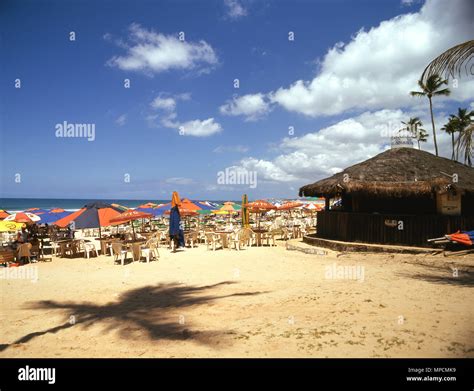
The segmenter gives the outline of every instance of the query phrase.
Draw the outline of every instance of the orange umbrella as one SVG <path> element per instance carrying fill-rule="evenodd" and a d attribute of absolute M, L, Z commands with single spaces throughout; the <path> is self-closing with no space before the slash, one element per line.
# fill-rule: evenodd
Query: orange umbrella
<path fill-rule="evenodd" d="M 248 208 L 250 212 L 259 214 L 266 211 L 270 210 L 274 210 L 278 208 L 277 207 L 267 201 L 263 200 L 258 200 L 242 205 Z M 258 225 L 260 228 L 260 219 L 258 219 Z"/>
<path fill-rule="evenodd" d="M 301 203 L 296 201 L 291 201 L 282 205 L 277 208 L 279 210 L 288 210 L 300 207 L 304 204 Z"/>
<path fill-rule="evenodd" d="M 200 214 L 194 210 L 188 209 L 180 207 L 178 207 L 178 209 L 181 217 L 182 216 L 196 216 Z M 163 214 L 169 215 L 171 212 L 172 211 L 168 210 Z"/>
<path fill-rule="evenodd" d="M 194 211 L 201 210 L 202 208 L 194 203 L 188 199 L 187 198 L 183 198 L 181 201 L 181 203 L 180 208 L 181 208 Z"/>
<path fill-rule="evenodd" d="M 121 224 L 135 220 L 144 218 L 148 218 L 153 216 L 152 214 L 134 210 L 128 210 L 110 219 L 110 220 L 111 225 L 117 225 Z"/>
<path fill-rule="evenodd" d="M 110 219 L 110 223 L 113 225 L 117 225 L 122 224 L 127 222 L 131 222 L 133 235 L 135 241 L 136 237 L 134 227 L 132 221 L 135 220 L 144 218 L 148 218 L 153 216 L 152 214 L 138 211 L 134 210 L 128 210 Z"/>
<path fill-rule="evenodd" d="M 244 206 L 249 208 L 251 211 L 255 212 L 259 212 L 277 209 L 277 207 L 267 201 L 263 200 L 258 200 L 245 204 Z"/>
<path fill-rule="evenodd" d="M 9 216 L 10 214 L 4 210 L 0 210 L 0 220 L 1 220 Z"/>

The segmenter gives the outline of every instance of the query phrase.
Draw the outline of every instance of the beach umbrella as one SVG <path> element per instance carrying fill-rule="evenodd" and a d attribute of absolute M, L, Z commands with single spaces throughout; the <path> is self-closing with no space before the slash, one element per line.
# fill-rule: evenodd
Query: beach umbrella
<path fill-rule="evenodd" d="M 295 201 L 289 201 L 277 207 L 278 210 L 289 210 L 301 207 L 303 204 L 299 202 Z"/>
<path fill-rule="evenodd" d="M 0 220 L 2 220 L 10 215 L 10 213 L 8 213 L 8 212 L 4 210 L 0 210 Z"/>
<path fill-rule="evenodd" d="M 152 215 L 153 216 L 162 216 L 165 211 L 164 209 L 156 208 L 136 208 L 135 211 L 147 213 Z"/>
<path fill-rule="evenodd" d="M 110 220 L 121 213 L 120 209 L 116 208 L 109 204 L 98 201 L 87 204 L 79 210 L 55 222 L 54 224 L 62 228 L 66 227 L 73 221 L 76 229 L 95 228 L 99 228 L 99 236 L 101 236 L 101 227 L 107 226 L 111 225 Z"/>
<path fill-rule="evenodd" d="M 170 212 L 170 216 L 169 233 L 170 237 L 174 239 L 178 238 L 178 246 L 184 246 L 184 235 L 183 231 L 181 227 L 181 218 L 179 208 L 181 205 L 181 201 L 178 194 L 175 190 L 172 195 L 171 207 Z"/>
<path fill-rule="evenodd" d="M 8 232 L 17 231 L 21 229 L 25 224 L 23 223 L 19 223 L 12 221 L 8 221 L 2 220 L 4 221 L 0 221 L 0 232 Z"/>
<path fill-rule="evenodd" d="M 14 213 L 5 218 L 4 221 L 14 221 L 20 223 L 34 223 L 40 220 L 40 216 L 37 215 L 32 213 L 26 212 L 20 212 L 18 213 Z"/>
<path fill-rule="evenodd" d="M 201 208 L 201 210 L 205 210 L 210 211 L 216 209 L 215 207 L 206 202 L 203 202 L 199 201 L 195 204 Z"/>
<path fill-rule="evenodd" d="M 277 210 L 284 211 L 288 211 L 291 219 L 291 210 L 297 208 L 299 208 L 303 206 L 303 203 L 296 201 L 289 201 L 279 206 L 278 205 Z"/>
<path fill-rule="evenodd" d="M 446 236 L 449 240 L 462 244 L 469 246 L 472 246 L 474 243 L 474 229 L 473 231 L 469 231 L 457 232 L 453 234 L 447 235 Z"/>
<path fill-rule="evenodd" d="M 248 203 L 248 198 L 247 194 L 244 194 L 242 197 L 242 211 L 241 215 L 242 219 L 242 226 L 245 227 L 249 227 L 249 211 L 247 207 L 246 206 Z"/>
<path fill-rule="evenodd" d="M 149 202 L 144 204 L 143 204 L 137 207 L 136 209 L 145 209 L 158 207 L 159 205 L 155 203 Z"/>
<path fill-rule="evenodd" d="M 130 208 L 127 207 L 116 203 L 112 203 L 111 206 L 118 209 L 122 211 L 126 211 L 130 209 Z"/>
<path fill-rule="evenodd" d="M 257 214 L 259 217 L 261 213 L 271 210 L 275 210 L 276 208 L 275 206 L 267 201 L 263 200 L 255 200 L 257 201 L 250 202 L 244 205 L 243 206 L 248 208 L 250 212 L 254 213 L 258 213 Z M 258 227 L 260 227 L 260 217 L 258 220 Z"/>
<path fill-rule="evenodd" d="M 65 211 L 62 209 L 53 209 L 48 212 L 44 214 L 40 215 L 41 220 L 37 222 L 39 223 L 37 224 L 51 224 L 73 213 L 74 212 Z"/>
<path fill-rule="evenodd" d="M 41 215 L 49 212 L 47 211 L 49 210 L 37 208 L 30 208 L 23 211 L 25 213 L 31 213 L 37 215 Z"/>
<path fill-rule="evenodd" d="M 111 225 L 118 225 L 123 224 L 129 222 L 131 223 L 134 240 L 136 239 L 135 230 L 134 231 L 133 221 L 135 220 L 152 217 L 152 214 L 134 210 L 128 210 L 110 219 L 110 220 Z"/>

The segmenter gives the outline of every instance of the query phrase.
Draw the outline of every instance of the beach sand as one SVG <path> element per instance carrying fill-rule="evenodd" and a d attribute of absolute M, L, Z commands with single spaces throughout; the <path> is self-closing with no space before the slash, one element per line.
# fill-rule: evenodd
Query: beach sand
<path fill-rule="evenodd" d="M 458 277 L 454 277 L 443 256 L 342 253 L 331 252 L 326 255 L 312 255 L 286 250 L 284 242 L 279 242 L 277 247 L 251 248 L 239 252 L 226 250 L 207 251 L 205 245 L 174 254 L 165 248 L 160 249 L 161 259 L 149 264 L 136 262 L 125 266 L 115 265 L 111 257 L 65 259 L 55 258 L 50 263 L 37 263 L 38 280 L 0 279 L 1 299 L 1 357 L 474 357 L 474 257 L 464 255 Z M 334 270 L 341 266 L 364 266 L 363 280 L 329 278 L 327 266 Z"/>

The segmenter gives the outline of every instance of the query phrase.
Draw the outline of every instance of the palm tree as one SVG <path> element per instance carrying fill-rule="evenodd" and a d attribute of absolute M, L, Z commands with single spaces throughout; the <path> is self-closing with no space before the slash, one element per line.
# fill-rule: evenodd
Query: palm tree
<path fill-rule="evenodd" d="M 472 161 L 474 146 L 473 147 L 474 127 L 474 122 L 470 122 L 472 123 L 466 127 L 463 131 L 460 137 L 459 141 L 461 146 L 464 150 L 464 163 L 472 167 Z"/>
<path fill-rule="evenodd" d="M 406 130 L 411 133 L 413 138 L 414 137 L 417 141 L 419 150 L 421 149 L 420 144 L 420 142 L 425 142 L 427 141 L 427 137 L 428 135 L 425 129 L 421 128 L 424 125 L 418 117 L 412 117 L 406 122 L 402 121 L 402 123 L 407 126 L 402 130 Z"/>
<path fill-rule="evenodd" d="M 457 132 L 459 132 L 458 138 L 455 143 L 456 145 L 456 160 L 458 160 L 460 147 L 461 147 L 461 140 L 464 136 L 463 134 L 465 130 L 472 122 L 472 117 L 474 117 L 474 111 L 469 111 L 466 109 L 458 108 L 458 112 L 457 115 L 450 115 L 450 119 L 453 123 Z"/>
<path fill-rule="evenodd" d="M 436 156 L 438 156 L 438 147 L 437 143 L 435 126 L 433 112 L 432 101 L 432 97 L 437 96 L 446 96 L 450 94 L 450 90 L 448 88 L 440 89 L 443 85 L 443 84 L 447 84 L 447 80 L 443 80 L 437 75 L 431 75 L 424 83 L 421 79 L 417 82 L 421 90 L 422 91 L 411 91 L 410 95 L 419 97 L 424 96 L 428 97 L 429 101 L 431 118 L 433 134 Z"/>
<path fill-rule="evenodd" d="M 474 56 L 474 40 L 470 40 L 452 47 L 441 54 L 430 63 L 425 69 L 421 77 L 421 80 L 425 81 L 432 75 L 440 75 L 446 78 L 460 76 L 462 75 L 463 68 L 467 77 L 470 75 L 470 71 L 469 64 Z"/>
<path fill-rule="evenodd" d="M 456 159 L 455 154 L 455 138 L 454 134 L 458 131 L 458 127 L 457 122 L 453 117 L 455 116 L 451 115 L 448 121 L 440 130 L 444 130 L 447 134 L 451 135 L 452 145 L 452 155 L 451 159 L 454 160 Z"/>

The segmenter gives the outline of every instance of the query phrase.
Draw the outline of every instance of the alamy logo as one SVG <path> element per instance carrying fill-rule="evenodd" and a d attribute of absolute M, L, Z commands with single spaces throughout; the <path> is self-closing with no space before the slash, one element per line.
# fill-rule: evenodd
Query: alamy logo
<path fill-rule="evenodd" d="M 250 189 L 255 189 L 257 185 L 257 171 L 250 171 L 246 169 L 237 167 L 229 167 L 222 171 L 217 172 L 217 183 L 221 185 L 248 185 Z"/>
<path fill-rule="evenodd" d="M 50 384 L 55 384 L 55 368 L 30 368 L 28 365 L 24 368 L 20 368 L 18 371 L 18 381 L 46 381 Z"/>
<path fill-rule="evenodd" d="M 95 141 L 95 124 L 81 123 L 83 124 L 75 123 L 68 123 L 67 121 L 63 121 L 63 123 L 57 123 L 55 126 L 56 131 L 55 133 L 56 137 L 61 138 L 87 138 L 88 141 Z"/>
<path fill-rule="evenodd" d="M 325 279 L 337 280 L 342 279 L 356 280 L 360 282 L 364 282 L 365 278 L 365 267 L 360 265 L 338 265 L 334 263 L 325 267 Z"/>

